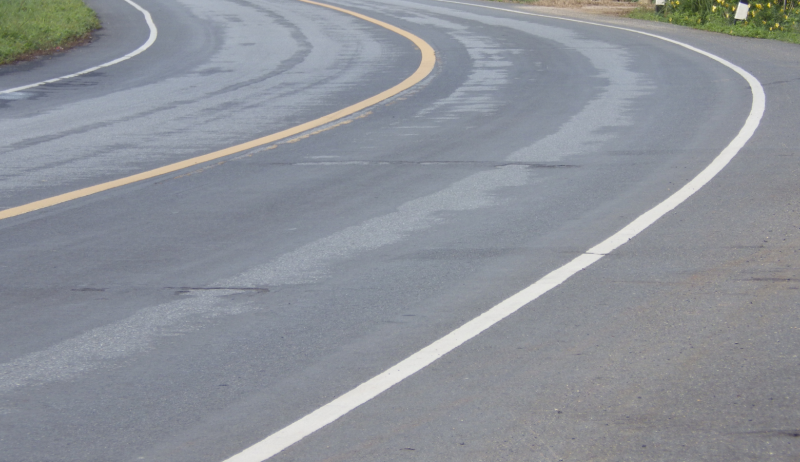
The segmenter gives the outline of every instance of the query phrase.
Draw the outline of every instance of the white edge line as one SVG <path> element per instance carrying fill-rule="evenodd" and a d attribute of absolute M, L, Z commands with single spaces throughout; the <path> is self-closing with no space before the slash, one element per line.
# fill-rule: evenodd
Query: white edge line
<path fill-rule="evenodd" d="M 75 73 L 51 79 L 6 90 L 0 91 L 0 94 L 5 94 L 12 93 L 72 78 L 90 73 L 100 69 L 114 65 L 127 60 L 140 54 L 146 50 L 156 41 L 157 35 L 157 29 L 153 20 L 149 12 L 131 0 L 124 0 L 143 14 L 150 31 L 149 39 L 137 49 L 129 53 L 124 56 L 97 66 Z"/>
<path fill-rule="evenodd" d="M 750 113 L 739 133 L 707 167 L 688 183 L 672 195 L 596 246 L 470 321 L 380 374 L 232 457 L 223 462 L 263 462 L 309 435 L 329 424 L 427 366 L 464 343 L 562 283 L 572 276 L 596 262 L 640 233 L 660 218 L 686 200 L 716 176 L 733 158 L 752 136 L 759 125 L 765 109 L 765 94 L 760 82 L 748 72 L 722 58 L 684 43 L 657 35 L 622 27 L 505 9 L 446 0 L 434 0 L 442 2 L 458 4 L 581 23 L 631 32 L 666 41 L 698 53 L 718 62 L 742 76 L 749 84 L 753 98 Z"/>

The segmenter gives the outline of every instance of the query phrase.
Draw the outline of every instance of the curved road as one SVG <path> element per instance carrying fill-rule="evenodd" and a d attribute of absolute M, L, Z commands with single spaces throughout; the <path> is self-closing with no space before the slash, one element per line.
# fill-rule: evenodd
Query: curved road
<path fill-rule="evenodd" d="M 335 4 L 399 27 L 427 41 L 437 53 L 435 71 L 418 86 L 322 129 L 203 165 L 0 221 L 0 461 L 224 461 L 380 373 L 606 239 L 690 181 L 737 135 L 751 109 L 751 92 L 741 76 L 704 56 L 658 39 L 581 22 L 482 8 L 488 6 L 528 12 L 543 11 L 493 3 L 458 4 L 425 0 L 346 0 Z M 725 170 L 702 190 L 627 244 L 408 379 L 270 460 L 796 460 L 800 452 L 800 311 L 797 89 L 800 50 L 796 45 L 735 38 L 621 19 L 589 18 L 679 40 L 727 59 L 758 77 L 767 93 L 766 113 L 756 134 Z M 143 55 L 94 73 L 0 98 L 0 208 L 10 208 L 215 151 L 298 125 L 371 97 L 401 82 L 419 67 L 420 51 L 403 36 L 343 13 L 298 1 L 139 1 L 159 25 L 159 40 Z M 105 25 L 92 44 L 64 55 L 0 69 L 0 90 L 79 71 L 129 53 L 148 38 L 141 14 L 121 1 L 93 3 Z"/>

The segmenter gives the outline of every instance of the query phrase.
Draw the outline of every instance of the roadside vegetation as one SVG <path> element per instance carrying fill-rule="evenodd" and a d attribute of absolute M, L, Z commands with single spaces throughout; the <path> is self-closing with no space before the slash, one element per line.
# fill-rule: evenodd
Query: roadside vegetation
<path fill-rule="evenodd" d="M 747 20 L 734 22 L 735 13 L 738 6 L 738 0 L 668 0 L 661 11 L 656 12 L 654 5 L 646 0 L 642 0 L 639 7 L 628 10 L 621 8 L 609 9 L 607 14 L 623 14 L 632 18 L 665 22 L 737 36 L 773 39 L 800 44 L 800 0 L 779 0 L 775 2 L 768 0 L 751 0 Z M 498 0 L 513 3 L 520 3 L 538 6 L 549 6 L 567 8 L 599 8 L 605 6 L 616 5 L 620 7 L 624 5 L 635 5 L 637 0 Z"/>
<path fill-rule="evenodd" d="M 652 6 L 636 9 L 629 15 L 633 18 L 655 20 L 738 36 L 773 39 L 796 43 L 800 43 L 800 0 L 781 0 L 777 2 L 751 0 L 747 20 L 734 23 L 735 12 L 738 7 L 738 0 L 668 0 L 661 12 L 656 12 Z"/>
<path fill-rule="evenodd" d="M 92 31 L 100 28 L 100 23 L 95 13 L 84 4 L 83 0 L 0 0 L 0 65 L 9 63 L 35 56 L 65 49 L 88 40 Z"/>

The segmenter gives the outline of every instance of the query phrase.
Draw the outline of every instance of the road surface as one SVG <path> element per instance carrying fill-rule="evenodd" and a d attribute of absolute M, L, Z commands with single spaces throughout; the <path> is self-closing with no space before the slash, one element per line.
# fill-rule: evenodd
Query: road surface
<path fill-rule="evenodd" d="M 203 164 L 0 221 L 0 457 L 1 461 L 224 461 L 391 367 L 602 242 L 684 186 L 712 162 L 740 131 L 753 105 L 752 89 L 739 74 L 706 56 L 670 42 L 620 29 L 552 17 L 553 11 L 495 3 L 449 3 L 430 0 L 341 0 L 335 5 L 393 25 L 424 40 L 437 54 L 431 75 L 404 92 L 317 129 Z M 737 38 L 623 19 L 588 17 L 588 21 L 648 32 L 697 47 L 740 66 L 762 83 L 767 107 L 756 133 L 726 168 L 703 189 L 627 243 L 441 359 L 270 459 L 287 461 L 464 460 L 796 460 L 800 454 L 800 253 L 800 214 L 797 116 L 800 48 L 791 44 Z M 401 34 L 342 12 L 296 1 L 138 1 L 158 25 L 158 40 L 143 54 L 98 72 L 0 97 L 0 208 L 9 209 L 238 145 L 333 113 L 398 85 L 420 66 L 421 50 Z M 123 1 L 92 2 L 105 25 L 92 44 L 63 55 L 0 69 L 0 90 L 80 71 L 127 54 L 147 40 L 150 32 L 141 13 Z"/>

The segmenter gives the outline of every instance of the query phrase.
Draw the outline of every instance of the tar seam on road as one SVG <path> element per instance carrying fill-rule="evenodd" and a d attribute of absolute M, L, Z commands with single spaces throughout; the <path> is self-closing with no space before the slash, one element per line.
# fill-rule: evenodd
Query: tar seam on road
<path fill-rule="evenodd" d="M 103 64 L 75 73 L 43 81 L 13 88 L 6 90 L 0 91 L 0 95 L 12 93 L 76 77 L 90 73 L 119 63 L 127 60 L 140 54 L 149 48 L 156 40 L 158 31 L 150 13 L 139 5 L 130 0 L 124 0 L 129 4 L 141 12 L 144 16 L 149 29 L 149 37 L 147 41 L 137 49 L 129 53 L 124 56 Z"/>
<path fill-rule="evenodd" d="M 739 133 L 703 171 L 675 193 L 596 246 L 470 321 L 385 371 L 252 446 L 223 462 L 262 462 L 341 417 L 429 365 L 438 359 L 520 309 L 627 242 L 691 196 L 717 175 L 733 158 L 752 136 L 759 125 L 765 109 L 765 96 L 763 88 L 757 79 L 745 70 L 717 56 L 681 42 L 653 34 L 626 28 L 582 21 L 446 0 L 434 0 L 444 2 L 562 20 L 609 28 L 641 34 L 671 43 L 698 53 L 720 63 L 737 73 L 748 82 L 752 95 L 751 111 Z"/>
<path fill-rule="evenodd" d="M 397 95 L 425 79 L 432 71 L 436 62 L 435 52 L 429 44 L 413 34 L 381 21 L 344 9 L 308 0 L 298 0 L 302 2 L 320 6 L 348 14 L 372 23 L 396 33 L 410 40 L 421 52 L 420 65 L 414 73 L 397 85 L 374 96 L 335 112 L 297 126 L 255 140 L 137 174 L 59 195 L 0 211 L 0 220 L 6 219 L 112 189 L 150 179 L 239 153 L 253 148 L 276 142 L 322 126 L 349 116 Z"/>

